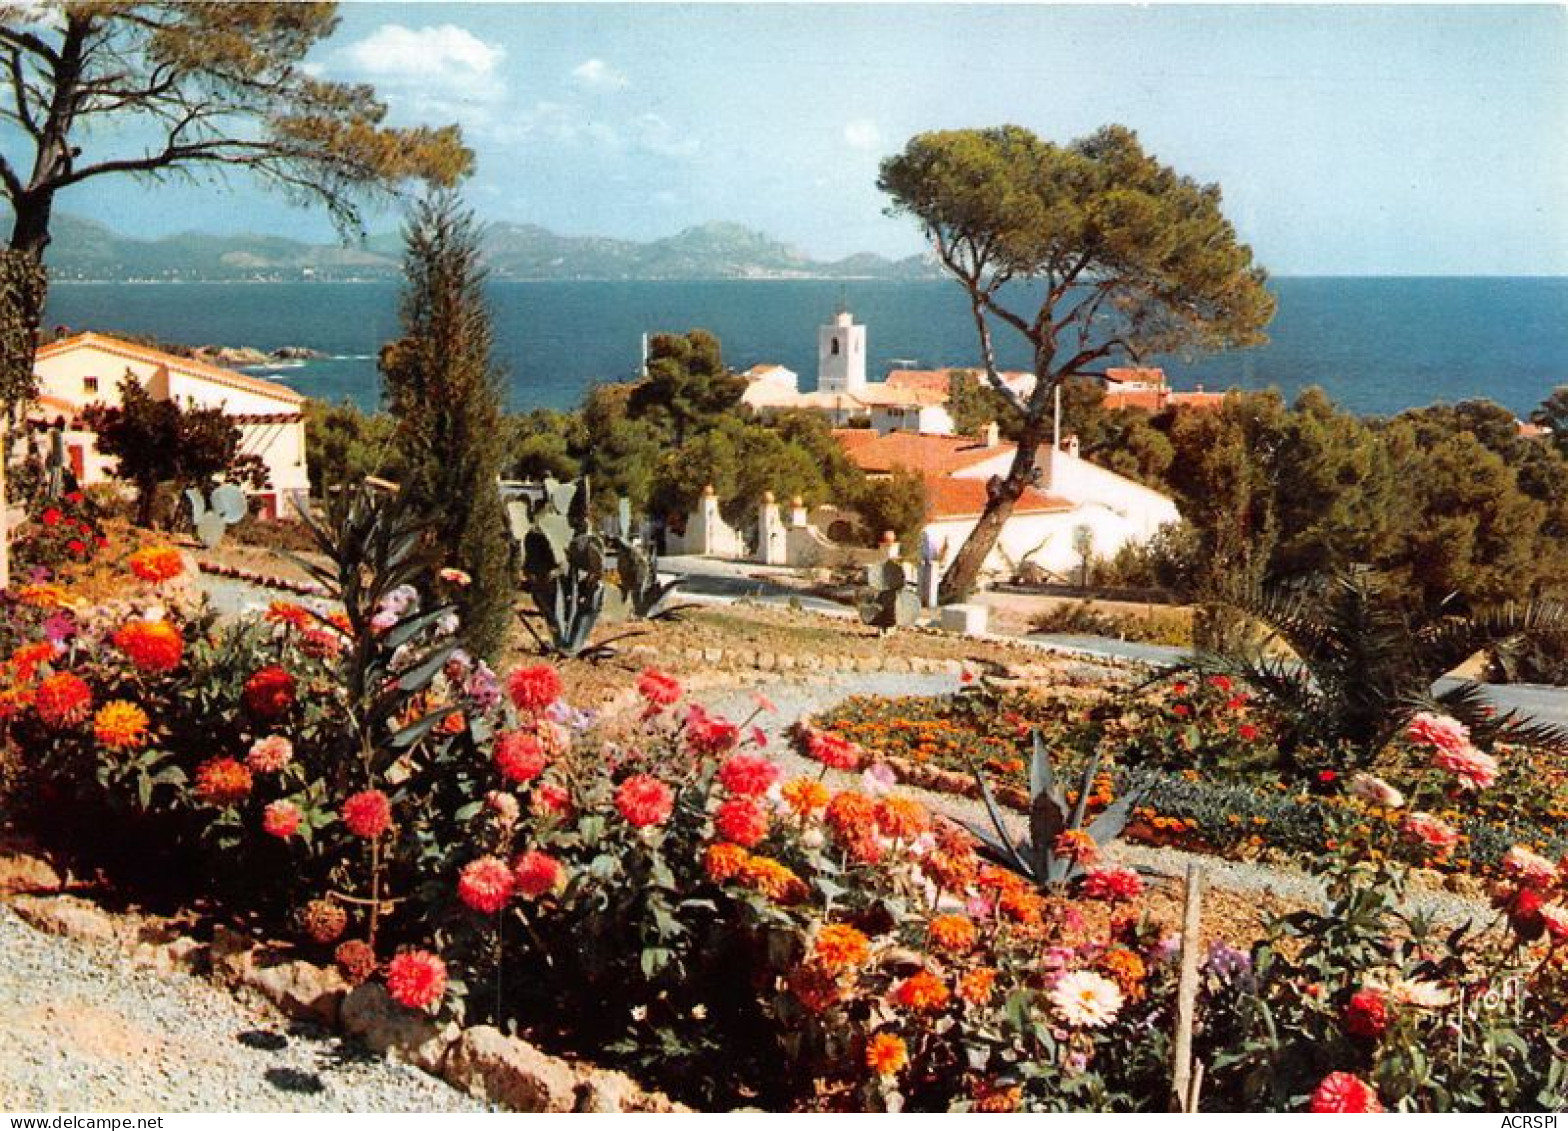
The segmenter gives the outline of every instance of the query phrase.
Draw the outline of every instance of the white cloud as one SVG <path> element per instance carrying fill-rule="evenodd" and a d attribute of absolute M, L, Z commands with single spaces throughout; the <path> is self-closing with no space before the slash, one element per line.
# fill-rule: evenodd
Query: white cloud
<path fill-rule="evenodd" d="M 844 141 L 853 149 L 867 151 L 879 149 L 882 144 L 882 137 L 876 122 L 868 118 L 854 119 L 846 124 L 843 131 Z"/>
<path fill-rule="evenodd" d="M 629 80 L 620 72 L 600 58 L 590 58 L 571 70 L 572 76 L 585 86 L 602 89 L 615 90 L 622 89 L 629 85 Z"/>
<path fill-rule="evenodd" d="M 506 98 L 507 86 L 500 68 L 506 51 L 453 24 L 414 28 L 391 22 L 378 27 L 367 36 L 344 47 L 331 58 L 331 69 L 351 79 L 370 82 L 400 116 L 429 120 L 460 118 L 467 125 L 483 128 L 490 120 L 490 110 Z"/>
<path fill-rule="evenodd" d="M 688 158 L 696 155 L 701 148 L 698 139 L 677 130 L 657 114 L 647 113 L 634 120 L 631 124 L 635 145 L 644 151 L 661 156 L 679 158 Z"/>

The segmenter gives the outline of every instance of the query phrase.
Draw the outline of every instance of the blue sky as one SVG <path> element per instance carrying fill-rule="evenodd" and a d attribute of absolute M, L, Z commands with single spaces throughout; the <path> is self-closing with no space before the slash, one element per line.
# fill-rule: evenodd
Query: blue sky
<path fill-rule="evenodd" d="M 540 224 L 561 232 L 648 239 L 708 220 L 740 221 L 825 259 L 863 250 L 904 256 L 922 248 L 911 221 L 885 217 L 875 182 L 878 161 L 920 130 L 1016 123 L 1066 142 L 1110 121 L 1134 127 L 1148 148 L 1186 174 L 1223 185 L 1228 214 L 1274 274 L 1568 274 L 1568 7 L 1132 7 L 873 5 L 346 4 L 341 29 L 313 58 L 325 76 L 374 82 L 391 106 L 393 121 L 460 121 L 480 159 L 469 197 L 484 218 Z M 72 189 L 57 205 L 145 236 L 192 229 L 330 237 L 324 217 L 292 209 L 237 182 L 227 194 L 172 185 L 146 191 L 121 183 Z"/>

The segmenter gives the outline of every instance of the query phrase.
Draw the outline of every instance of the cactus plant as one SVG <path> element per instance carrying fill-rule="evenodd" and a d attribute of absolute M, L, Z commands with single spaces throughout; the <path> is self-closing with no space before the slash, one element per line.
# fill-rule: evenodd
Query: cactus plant
<path fill-rule="evenodd" d="M 862 622 L 880 628 L 887 629 L 913 625 L 918 619 L 921 609 L 919 598 L 911 587 L 906 571 L 897 561 L 888 560 L 867 567 L 867 584 L 857 591 L 856 602 Z"/>
<path fill-rule="evenodd" d="M 44 497 L 51 500 L 57 500 L 63 497 L 66 492 L 66 480 L 68 468 L 62 428 L 52 427 L 49 431 L 48 453 L 44 461 L 43 492 Z"/>
<path fill-rule="evenodd" d="M 209 496 L 204 498 L 202 492 L 193 488 L 185 492 L 192 514 L 192 520 L 197 536 L 209 550 L 215 550 L 221 542 L 228 528 L 240 522 L 248 511 L 249 503 L 243 491 L 232 484 L 222 484 L 212 490 Z"/>
<path fill-rule="evenodd" d="M 671 605 L 669 599 L 683 582 L 679 578 L 661 582 L 658 577 L 656 556 L 647 553 L 624 538 L 613 539 L 620 592 L 624 594 L 628 614 L 636 619 L 645 620 L 671 619 L 692 604 Z"/>
<path fill-rule="evenodd" d="M 1042 889 L 1061 888 L 1084 872 L 1074 855 L 1057 852 L 1061 836 L 1068 833 L 1086 833 L 1100 848 L 1120 837 L 1131 814 L 1147 792 L 1143 785 L 1129 789 L 1085 827 L 1086 810 L 1100 763 L 1097 753 L 1085 766 L 1077 785 L 1076 801 L 1071 807 L 1057 781 L 1045 743 L 1037 729 L 1033 734 L 1030 782 L 1029 837 L 1015 841 L 1011 836 L 985 776 L 977 766 L 972 769 L 993 826 L 989 830 L 965 821 L 966 826 L 980 841 L 986 854 L 1001 866 L 1018 873 Z"/>

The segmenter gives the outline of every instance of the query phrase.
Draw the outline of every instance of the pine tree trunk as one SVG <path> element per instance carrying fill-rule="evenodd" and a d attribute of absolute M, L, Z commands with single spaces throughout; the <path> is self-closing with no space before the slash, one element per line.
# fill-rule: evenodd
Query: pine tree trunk
<path fill-rule="evenodd" d="M 939 603 L 949 604 L 966 600 L 973 591 L 986 562 L 1023 492 L 1033 481 L 1043 425 L 1039 423 L 1029 423 L 1021 434 L 1015 457 L 1007 475 L 998 482 L 988 498 L 987 506 L 941 581 L 938 592 Z"/>

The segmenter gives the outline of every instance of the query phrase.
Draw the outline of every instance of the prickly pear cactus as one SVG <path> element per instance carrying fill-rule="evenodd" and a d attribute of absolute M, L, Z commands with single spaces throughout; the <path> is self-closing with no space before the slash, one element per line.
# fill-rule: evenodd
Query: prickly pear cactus
<path fill-rule="evenodd" d="M 241 521 L 248 513 L 249 501 L 242 490 L 230 484 L 223 484 L 213 489 L 207 498 L 197 489 L 188 489 L 185 494 L 191 509 L 193 525 L 197 536 L 208 550 L 215 550 L 221 543 L 229 527 Z"/>

